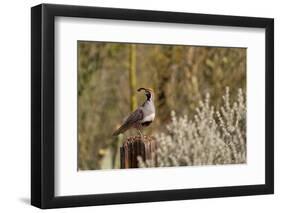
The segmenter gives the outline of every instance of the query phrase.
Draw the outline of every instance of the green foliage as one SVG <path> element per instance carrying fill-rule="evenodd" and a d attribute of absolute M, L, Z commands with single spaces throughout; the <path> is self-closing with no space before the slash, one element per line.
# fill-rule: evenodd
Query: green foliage
<path fill-rule="evenodd" d="M 221 105 L 221 98 L 224 93 L 224 89 L 227 85 L 232 92 L 239 88 L 246 89 L 246 48 L 238 48 L 198 47 L 192 46 L 128 44 L 122 43 L 88 42 L 79 41 L 78 46 L 78 127 L 79 132 L 78 139 L 78 168 L 82 170 L 106 168 L 118 168 L 118 157 L 120 138 L 111 137 L 113 132 L 131 112 L 132 95 L 137 98 L 137 103 L 141 104 L 145 97 L 133 90 L 140 87 L 152 87 L 155 91 L 156 119 L 143 133 L 148 134 L 155 134 L 166 131 L 165 126 L 171 122 L 170 112 L 174 111 L 179 116 L 188 115 L 193 117 L 197 105 L 208 91 L 210 95 L 210 104 L 216 107 Z M 135 46 L 134 62 L 130 61 L 131 46 Z M 132 63 L 135 81 L 131 84 L 130 75 Z M 135 129 L 125 133 L 124 137 L 135 134 Z M 230 93 L 230 99 L 234 94 Z"/>
<path fill-rule="evenodd" d="M 129 55 L 130 55 L 129 61 L 130 65 L 129 70 L 129 77 L 130 95 L 130 106 L 131 111 L 133 111 L 137 108 L 137 104 L 136 89 L 137 91 L 136 84 L 136 45 L 134 44 L 130 44 L 129 47 L 130 47 L 130 51 Z"/>

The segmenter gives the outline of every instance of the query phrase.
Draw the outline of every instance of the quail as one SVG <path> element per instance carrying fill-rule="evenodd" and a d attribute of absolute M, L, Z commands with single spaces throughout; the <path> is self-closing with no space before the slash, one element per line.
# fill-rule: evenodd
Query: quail
<path fill-rule="evenodd" d="M 139 91 L 144 91 L 146 96 L 146 101 L 141 105 L 133 112 L 132 112 L 122 125 L 113 133 L 113 136 L 116 136 L 126 131 L 131 128 L 136 128 L 139 132 L 141 136 L 142 137 L 141 129 L 150 125 L 153 121 L 155 117 L 155 113 L 154 98 L 154 94 L 152 89 L 142 88 L 140 88 L 136 91 L 141 92 Z"/>

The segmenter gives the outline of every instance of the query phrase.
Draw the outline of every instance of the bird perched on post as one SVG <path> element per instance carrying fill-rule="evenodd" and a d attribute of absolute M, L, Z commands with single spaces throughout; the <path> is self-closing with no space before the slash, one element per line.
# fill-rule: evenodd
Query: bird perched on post
<path fill-rule="evenodd" d="M 142 138 L 142 136 L 141 129 L 150 125 L 153 121 L 155 117 L 155 113 L 154 98 L 154 94 L 152 89 L 140 88 L 136 91 L 141 92 L 139 91 L 144 91 L 146 96 L 146 101 L 133 112 L 129 115 L 129 116 L 121 126 L 121 127 L 116 130 L 113 134 L 113 136 L 116 136 L 126 131 L 131 128 L 136 128 L 139 132 Z"/>

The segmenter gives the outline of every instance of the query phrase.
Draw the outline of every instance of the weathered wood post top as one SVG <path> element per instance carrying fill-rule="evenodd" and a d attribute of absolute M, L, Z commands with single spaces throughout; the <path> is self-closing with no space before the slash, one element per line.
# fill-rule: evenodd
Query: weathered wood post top
<path fill-rule="evenodd" d="M 123 144 L 120 148 L 120 164 L 121 168 L 139 168 L 138 156 L 139 157 L 141 157 L 143 161 L 150 160 L 151 160 L 153 157 L 156 162 L 156 155 L 157 143 L 155 138 L 150 136 L 142 136 L 144 137 L 138 136 L 131 136 L 126 139 Z"/>

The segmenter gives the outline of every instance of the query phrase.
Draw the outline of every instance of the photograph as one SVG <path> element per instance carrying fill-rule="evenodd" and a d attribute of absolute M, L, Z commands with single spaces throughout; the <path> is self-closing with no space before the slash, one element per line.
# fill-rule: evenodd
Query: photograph
<path fill-rule="evenodd" d="M 247 48 L 164 44 L 134 43 L 125 43 L 78 40 L 77 45 L 77 111 L 78 131 L 77 148 L 78 152 L 77 165 L 77 171 L 94 170 L 168 167 L 191 166 L 215 166 L 247 163 L 247 94 Z"/>
<path fill-rule="evenodd" d="M 45 3 L 31 7 L 31 67 L 30 71 L 31 105 L 31 156 L 30 165 L 30 204 L 42 209 L 187 200 L 274 194 L 274 18 L 263 17 L 250 11 L 244 14 L 214 12 L 207 10 L 214 7 L 209 5 L 200 13 L 190 10 L 159 9 L 99 6 L 51 4 Z M 18 95 L 9 96 L 19 102 Z M 249 209 L 253 207 L 247 201 Z"/>

